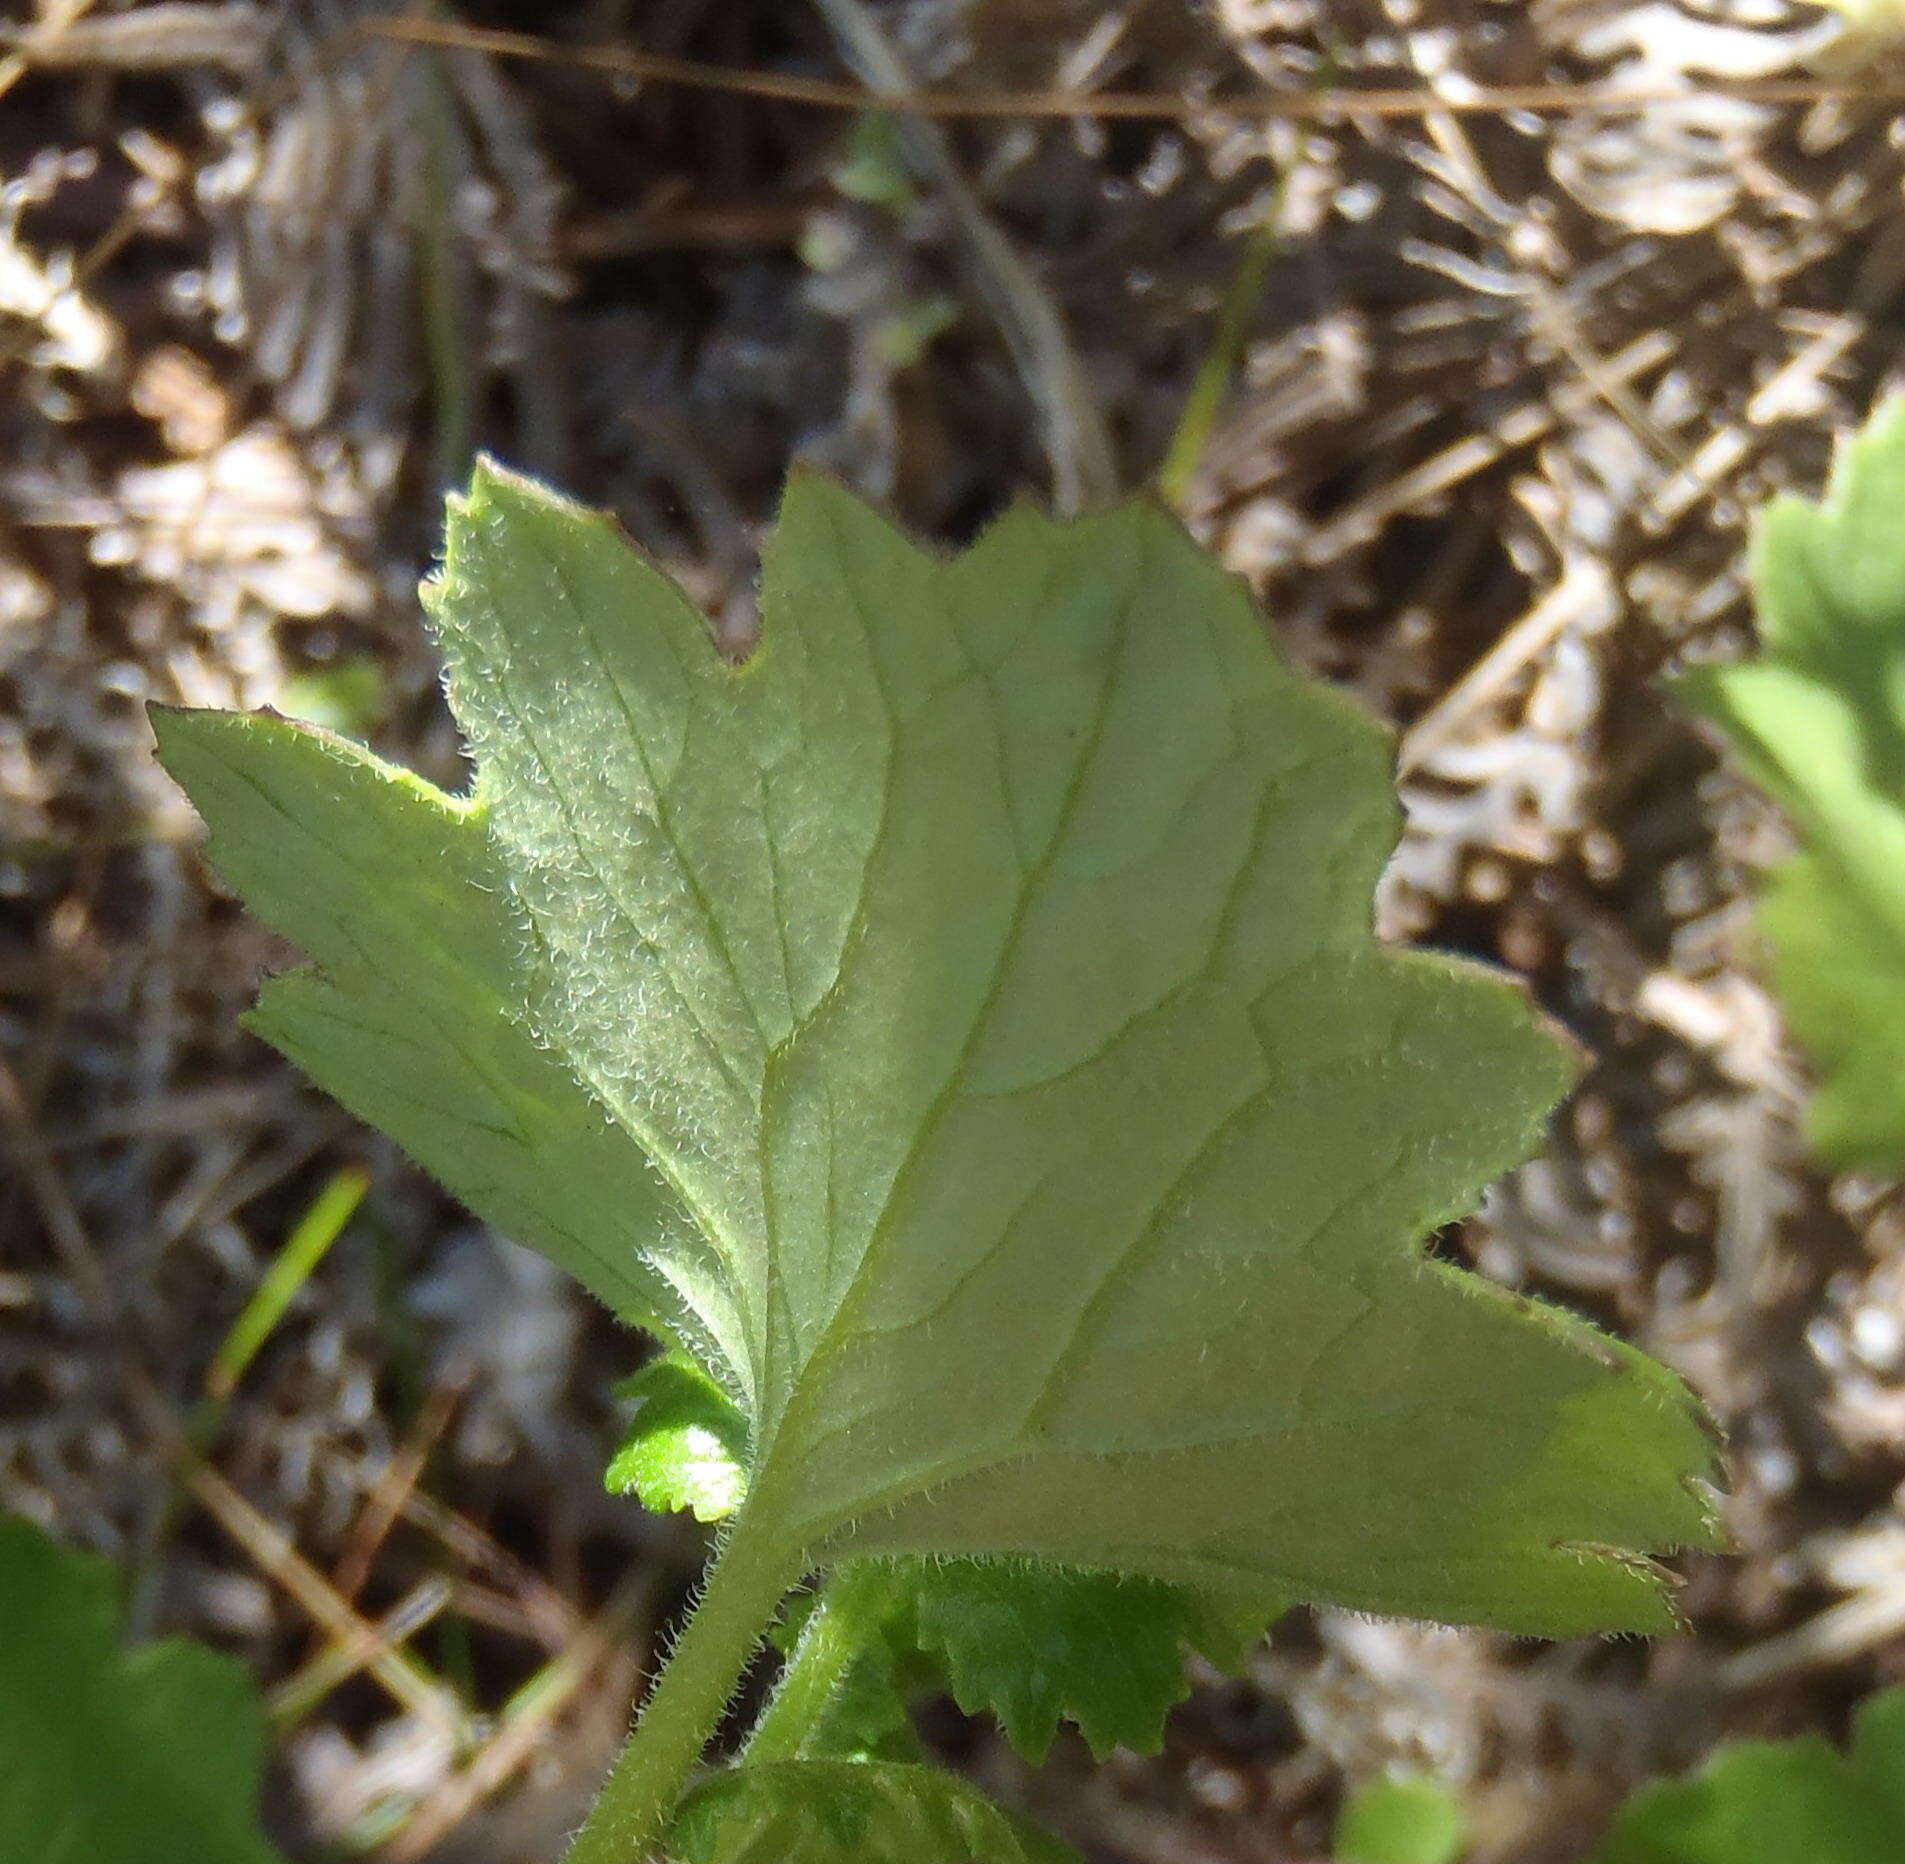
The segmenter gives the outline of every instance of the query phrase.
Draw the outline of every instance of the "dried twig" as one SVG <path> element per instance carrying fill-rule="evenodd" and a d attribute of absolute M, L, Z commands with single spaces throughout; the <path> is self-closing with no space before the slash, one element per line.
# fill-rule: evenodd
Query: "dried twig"
<path fill-rule="evenodd" d="M 281 1531 L 199 1456 L 174 1424 L 153 1406 L 156 1394 L 147 1393 L 142 1406 L 148 1421 L 179 1462 L 189 1491 L 264 1573 L 290 1595 L 336 1644 L 365 1653 L 362 1664 L 394 1700 L 438 1729 L 458 1748 L 467 1746 L 472 1730 L 456 1694 L 407 1649 L 388 1648 L 376 1625 L 359 1615 Z"/>
<path fill-rule="evenodd" d="M 464 1768 L 423 1800 L 383 1853 L 389 1864 L 413 1864 L 531 1760 L 551 1725 L 601 1666 L 652 1614 L 660 1576 L 646 1566 L 622 1581 L 601 1611 L 578 1630 L 561 1652 L 519 1692 L 492 1736 Z"/>
<path fill-rule="evenodd" d="M 1472 433 L 1429 459 L 1390 480 L 1316 530 L 1303 544 L 1303 561 L 1311 568 L 1322 567 L 1373 538 L 1391 518 L 1441 497 L 1501 459 L 1534 443 L 1604 392 L 1604 388 L 1580 380 L 1552 397 L 1533 398 L 1512 410 L 1488 433 Z M 1607 380 L 1628 383 L 1665 363 L 1678 349 L 1678 337 L 1664 330 L 1648 330 L 1605 362 Z"/>
<path fill-rule="evenodd" d="M 401 1516 L 431 1533 L 449 1552 L 468 1565 L 486 1570 L 521 1606 L 539 1636 L 551 1649 L 559 1648 L 571 1638 L 584 1620 L 566 1596 L 471 1520 L 420 1489 L 413 1488 L 399 1500 Z"/>
<path fill-rule="evenodd" d="M 432 1385 L 402 1446 L 388 1463 L 364 1503 L 331 1576 L 340 1597 L 354 1601 L 368 1576 L 378 1552 L 422 1476 L 429 1458 L 469 1385 L 469 1370 L 458 1365 Z"/>
<path fill-rule="evenodd" d="M 21 1083 L 4 1056 L 0 1056 L 0 1124 L 9 1129 L 11 1145 L 27 1188 L 73 1282 L 103 1317 L 113 1315 L 120 1305 L 81 1215 L 45 1147 Z"/>
<path fill-rule="evenodd" d="M 1514 113 L 1636 113 L 1706 95 L 1775 107 L 1804 107 L 1824 102 L 1905 104 L 1905 81 L 1886 79 L 1862 83 L 1817 79 L 1735 81 L 1708 77 L 1700 87 L 1659 85 L 1621 89 L 1599 84 L 1533 84 L 1470 90 L 1448 97 L 1426 87 L 1329 88 L 1232 93 L 1006 90 L 966 93 L 909 89 L 897 95 L 886 88 L 735 67 L 609 46 L 571 46 L 519 32 L 476 28 L 419 17 L 378 16 L 362 23 L 362 31 L 398 41 L 478 49 L 499 57 L 559 63 L 662 83 L 842 111 L 901 107 L 910 115 L 947 119 L 992 118 L 1111 119 L 1174 122 L 1223 119 L 1343 122 L 1367 119 Z"/>
<path fill-rule="evenodd" d="M 1038 412 L 1057 508 L 1068 511 L 1113 502 L 1122 490 L 1114 450 L 1090 382 L 1074 350 L 1057 303 L 992 220 L 960 168 L 944 129 L 911 109 L 917 93 L 909 73 L 863 0 L 815 0 L 844 55 L 872 87 L 861 98 L 903 112 L 898 133 L 909 158 L 945 201 L 957 221 L 968 250 L 977 287 L 991 309 Z"/>
<path fill-rule="evenodd" d="M 448 1581 L 433 1575 L 410 1590 L 398 1604 L 361 1631 L 323 1644 L 306 1662 L 272 1688 L 267 1701 L 267 1711 L 274 1728 L 281 1734 L 304 1719 L 326 1695 L 364 1668 L 374 1666 L 397 1653 L 402 1645 L 424 1628 L 457 1595 Z"/>
<path fill-rule="evenodd" d="M 1580 558 L 1568 565 L 1560 581 L 1540 598 L 1404 735 L 1398 752 L 1398 770 L 1405 774 L 1420 768 L 1461 733 L 1467 721 L 1507 687 L 1524 668 L 1538 658 L 1568 625 L 1612 604 L 1615 598 L 1607 568 L 1594 559 Z"/>

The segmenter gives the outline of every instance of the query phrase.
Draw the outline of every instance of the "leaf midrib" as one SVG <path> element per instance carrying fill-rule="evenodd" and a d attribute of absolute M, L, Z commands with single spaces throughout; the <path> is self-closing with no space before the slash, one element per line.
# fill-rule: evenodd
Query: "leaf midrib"
<path fill-rule="evenodd" d="M 827 1369 L 853 1336 L 855 1314 L 866 1297 L 893 1237 L 893 1217 L 927 1144 L 962 1089 L 1001 998 L 1003 983 L 1018 952 L 1032 903 L 1051 874 L 1071 826 L 1088 774 L 1095 763 L 1129 652 L 1133 616 L 1150 547 L 1147 534 L 1140 529 L 1124 595 L 1116 611 L 1111 664 L 1107 667 L 1088 731 L 1084 734 L 1047 843 L 1036 864 L 1024 873 L 995 964 L 964 1041 L 941 1088 L 923 1114 L 894 1171 L 878 1217 L 847 1286 L 793 1383 L 782 1415 L 758 1437 L 760 1487 L 768 1487 L 767 1471 L 782 1443 L 792 1438 L 796 1459 L 803 1454 L 797 1427 L 825 1390 Z M 852 603 L 863 631 L 868 627 L 865 611 L 855 590 Z M 995 676 L 975 663 L 972 674 L 985 684 Z M 829 513 L 837 547 L 845 548 L 836 517 Z M 1005 791 L 1003 739 L 1000 745 L 1001 789 Z"/>

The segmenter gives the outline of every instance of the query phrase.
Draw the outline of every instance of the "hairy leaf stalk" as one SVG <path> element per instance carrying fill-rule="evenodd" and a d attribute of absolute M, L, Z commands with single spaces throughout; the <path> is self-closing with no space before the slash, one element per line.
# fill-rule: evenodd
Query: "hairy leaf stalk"
<path fill-rule="evenodd" d="M 758 1525 L 762 1517 L 744 1509 L 710 1568 L 704 1591 L 640 1712 L 635 1728 L 610 1770 L 595 1805 L 565 1855 L 565 1864 L 643 1864 L 657 1856 L 671 1813 L 781 1600 L 800 1574 L 800 1560 L 781 1537 Z"/>
<path fill-rule="evenodd" d="M 812 1733 L 854 1661 L 866 1646 L 866 1628 L 850 1574 L 835 1574 L 821 1592 L 789 1658 L 773 1694 L 750 1735 L 744 1758 L 752 1765 L 802 1756 Z"/>

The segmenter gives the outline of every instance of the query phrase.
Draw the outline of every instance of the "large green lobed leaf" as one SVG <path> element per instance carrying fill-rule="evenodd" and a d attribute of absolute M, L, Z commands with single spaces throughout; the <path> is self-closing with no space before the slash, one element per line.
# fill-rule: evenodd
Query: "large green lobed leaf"
<path fill-rule="evenodd" d="M 1760 517 L 1752 548 L 1752 572 L 1763 650 L 1752 662 L 1687 674 L 1677 688 L 1693 707 L 1722 726 L 1751 773 L 1787 809 L 1804 846 L 1771 874 L 1759 905 L 1759 924 L 1771 950 L 1773 979 L 1794 1030 L 1817 1066 L 1818 1084 L 1809 1115 L 1809 1135 L 1821 1155 L 1838 1164 L 1905 1169 L 1905 400 L 1882 411 L 1841 453 L 1823 504 L 1781 497 Z"/>
<path fill-rule="evenodd" d="M 162 754 L 206 814 L 220 871 L 321 967 L 272 985 L 259 1027 L 479 1209 L 693 1351 L 748 1422 L 746 1525 L 817 1565 L 865 1554 L 1022 1556 L 1194 1586 L 1556 1633 L 1672 1622 L 1650 1553 L 1713 1539 L 1698 1481 L 1710 1458 L 1698 1413 L 1669 1373 L 1580 1323 L 1423 1258 L 1419 1240 L 1532 1147 L 1574 1064 L 1513 988 L 1473 967 L 1373 943 L 1369 897 L 1396 830 L 1384 735 L 1348 702 L 1283 665 L 1245 595 L 1163 513 L 1141 506 L 1065 525 L 1016 511 L 955 560 L 928 555 L 826 481 L 796 479 L 763 564 L 764 645 L 741 670 L 720 659 L 698 614 L 608 523 L 491 467 L 452 511 L 444 575 L 427 593 L 479 778 L 457 803 L 341 742 L 273 719 L 163 714 Z"/>
<path fill-rule="evenodd" d="M 265 1728 L 257 1693 L 241 1662 L 180 1637 L 122 1649 L 113 1570 L 104 1559 L 63 1546 L 25 1520 L 0 1515 L 0 1864 L 284 1864 L 257 1824 Z"/>

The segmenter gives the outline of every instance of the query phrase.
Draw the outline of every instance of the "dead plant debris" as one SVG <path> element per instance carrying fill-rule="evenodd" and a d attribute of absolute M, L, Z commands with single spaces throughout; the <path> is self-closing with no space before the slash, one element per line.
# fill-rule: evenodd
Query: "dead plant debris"
<path fill-rule="evenodd" d="M 43 1 L 0 51 L 0 1118 L 14 1168 L 0 1182 L 0 1499 L 129 1562 L 139 1622 L 188 1628 L 248 1654 L 273 1692 L 275 1826 L 289 1854 L 528 1864 L 570 1827 L 699 1556 L 694 1536 L 600 1492 L 607 1388 L 632 1346 L 237 1031 L 235 1016 L 278 951 L 207 880 L 188 813 L 151 764 L 141 700 L 312 708 L 449 781 L 457 765 L 411 590 L 431 548 L 439 489 L 483 445 L 606 506 L 744 643 L 756 541 L 789 461 L 822 462 L 930 533 L 962 538 L 1013 497 L 1143 486 L 1163 460 L 1200 369 L 1228 380 L 1181 491 L 1186 519 L 1256 585 L 1290 653 L 1358 690 L 1399 728 L 1408 827 L 1380 901 L 1387 931 L 1517 968 L 1597 1058 L 1552 1141 L 1449 1245 L 1501 1280 L 1589 1310 L 1684 1370 L 1730 1434 L 1738 1555 L 1687 1572 L 1685 1639 L 1555 1647 L 1315 1612 L 1286 1621 L 1243 1679 L 1202 1678 L 1161 1756 L 1090 1771 L 1070 1748 L 1030 1775 L 981 1729 L 935 1710 L 929 1736 L 1106 1860 L 1260 1863 L 1319 1855 L 1344 1774 L 1402 1761 L 1458 1782 L 1474 1805 L 1480 1864 L 1577 1859 L 1623 1788 L 1732 1734 L 1810 1726 L 1905 1666 L 1905 1224 L 1892 1186 L 1825 1178 L 1796 1139 L 1803 1087 L 1742 934 L 1746 881 L 1782 832 L 1655 683 L 1670 664 L 1743 648 L 1745 524 L 1774 489 L 1818 484 L 1831 442 L 1892 382 L 1905 257 L 1899 108 L 1867 96 L 1772 105 L 1741 85 L 1810 94 L 1894 67 L 1870 25 L 1783 0 L 1009 0 L 522 6 L 475 0 L 434 20 L 835 85 L 1180 96 L 1174 120 L 1003 117 L 936 128 L 361 31 L 361 0 Z M 340 1165 L 364 1164 L 372 1192 L 219 1415 L 202 1464 L 179 1447 L 215 1346 L 283 1239 Z M 1250 119 L 1199 100 L 1334 85 L 1414 93 L 1411 114 Z M 1655 98 L 1644 111 L 1470 109 L 1484 92 L 1598 84 Z M 1263 280 L 1231 354 L 1211 353 L 1221 305 L 1255 244 Z"/>

